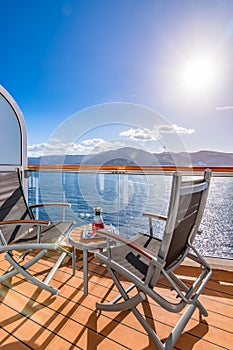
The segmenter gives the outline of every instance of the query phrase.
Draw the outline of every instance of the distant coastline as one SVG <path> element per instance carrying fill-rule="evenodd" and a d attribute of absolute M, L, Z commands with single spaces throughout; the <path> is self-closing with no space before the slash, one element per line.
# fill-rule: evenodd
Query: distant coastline
<path fill-rule="evenodd" d="M 159 153 L 152 153 L 139 149 L 129 147 L 126 147 L 115 150 L 113 150 L 91 155 L 52 155 L 37 157 L 28 157 L 28 163 L 31 165 L 36 165 L 40 164 L 47 165 L 81 165 L 79 164 L 88 165 L 90 164 L 97 165 L 109 164 L 114 165 L 143 165 L 154 166 L 158 165 L 165 166 L 173 165 L 186 166 L 191 164 L 194 166 L 233 166 L 233 153 L 227 153 L 214 151 L 202 150 L 197 152 L 185 153 L 186 152 L 174 153 L 165 152 Z"/>

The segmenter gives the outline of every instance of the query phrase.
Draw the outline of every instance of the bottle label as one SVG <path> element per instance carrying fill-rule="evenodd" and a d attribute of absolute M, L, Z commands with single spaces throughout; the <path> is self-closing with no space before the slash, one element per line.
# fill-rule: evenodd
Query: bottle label
<path fill-rule="evenodd" d="M 102 222 L 96 223 L 98 222 L 93 222 L 92 225 L 92 234 L 95 235 L 97 230 L 101 228 L 104 228 L 104 223 Z"/>

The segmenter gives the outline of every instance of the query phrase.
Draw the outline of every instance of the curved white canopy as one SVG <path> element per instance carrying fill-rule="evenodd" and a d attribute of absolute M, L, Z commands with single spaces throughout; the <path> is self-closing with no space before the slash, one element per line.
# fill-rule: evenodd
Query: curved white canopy
<path fill-rule="evenodd" d="M 27 167 L 27 135 L 25 123 L 23 115 L 19 107 L 15 101 L 9 93 L 0 85 L 0 171 L 7 171 L 15 169 L 17 167 L 24 171 Z"/>

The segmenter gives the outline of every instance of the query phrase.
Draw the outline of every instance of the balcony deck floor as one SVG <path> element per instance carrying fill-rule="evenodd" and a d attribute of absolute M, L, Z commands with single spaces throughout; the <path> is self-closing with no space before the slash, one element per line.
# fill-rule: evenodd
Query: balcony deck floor
<path fill-rule="evenodd" d="M 60 295 L 52 296 L 47 292 L 41 290 L 18 276 L 16 276 L 0 285 L 0 350 L 46 349 L 65 350 L 78 349 L 101 350 L 121 350 L 125 349 L 142 350 L 156 349 L 143 329 L 131 312 L 97 313 L 94 306 L 97 301 L 110 300 L 118 294 L 104 267 L 99 265 L 92 254 L 89 254 L 89 295 L 83 296 L 82 260 L 78 258 L 76 276 L 72 276 L 72 271 L 70 261 L 66 261 L 56 273 L 50 284 L 60 289 Z M 195 313 L 176 344 L 175 349 L 190 350 L 190 349 L 207 350 L 233 349 L 232 335 L 233 331 L 233 273 L 214 269 L 212 277 L 204 291 L 201 299 L 209 313 L 208 317 L 199 322 L 198 312 Z M 172 326 L 177 320 L 179 315 L 173 314 L 164 311 L 149 299 L 150 309 L 145 302 L 145 308 L 148 318 L 154 319 L 156 330 L 161 338 L 165 338 Z M 53 261 L 53 256 L 49 255 L 46 259 L 33 266 L 33 270 L 40 276 Z M 179 273 L 184 276 L 195 276 L 195 268 L 186 266 L 179 269 Z M 0 270 L 4 271 L 7 265 L 0 254 Z M 161 292 L 165 295 L 169 292 L 161 281 Z"/>

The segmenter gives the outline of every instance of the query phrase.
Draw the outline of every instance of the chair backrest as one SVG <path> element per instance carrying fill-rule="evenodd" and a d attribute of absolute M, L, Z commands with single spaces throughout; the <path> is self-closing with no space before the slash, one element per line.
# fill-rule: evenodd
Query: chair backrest
<path fill-rule="evenodd" d="M 0 172 L 0 221 L 12 220 L 25 219 L 34 219 L 33 215 L 28 206 L 24 194 L 20 177 L 20 172 L 18 171 L 10 172 Z M 26 228 L 18 226 L 4 226 L 6 225 L 0 227 L 1 230 L 8 245 L 13 240 Z"/>
<path fill-rule="evenodd" d="M 182 177 L 180 173 L 175 173 L 173 179 L 168 216 L 159 254 L 166 262 L 166 267 L 176 264 L 176 262 L 184 259 L 188 249 L 188 243 L 192 243 L 198 231 L 202 218 L 208 194 L 209 186 L 211 175 L 211 170 L 207 169 L 204 174 L 203 179 L 194 181 L 182 181 Z"/>

